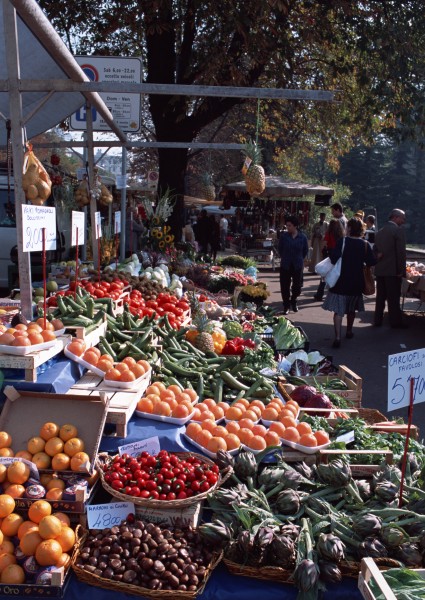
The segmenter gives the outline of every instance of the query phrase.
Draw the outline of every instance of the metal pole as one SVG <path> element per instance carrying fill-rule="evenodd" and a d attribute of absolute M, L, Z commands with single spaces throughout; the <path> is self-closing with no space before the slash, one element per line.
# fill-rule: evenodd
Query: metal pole
<path fill-rule="evenodd" d="M 93 127 L 91 106 L 88 102 L 86 105 L 87 141 L 87 151 L 89 174 L 89 184 L 90 190 L 93 190 L 95 186 L 94 159 L 93 146 Z M 98 262 L 98 245 L 96 233 L 96 223 L 95 214 L 97 211 L 97 200 L 91 194 L 90 199 L 90 214 L 91 230 L 92 252 L 93 264 L 94 262 L 94 268 L 97 268 Z"/>
<path fill-rule="evenodd" d="M 82 158 L 83 162 L 83 167 L 86 168 L 87 160 L 87 145 L 86 147 L 87 138 L 86 131 L 83 134 L 83 139 L 85 144 L 83 148 Z M 81 258 L 82 262 L 87 260 L 87 248 L 88 240 L 86 234 L 85 238 L 86 242 L 82 247 Z M 83 209 L 84 217 L 84 221 L 87 232 L 88 230 L 88 214 L 87 205 L 84 205 Z"/>
<path fill-rule="evenodd" d="M 18 265 L 21 301 L 21 312 L 28 319 L 32 320 L 32 293 L 30 252 L 23 252 L 23 239 L 22 206 L 26 201 L 22 185 L 23 159 L 24 144 L 23 133 L 22 99 L 18 89 L 20 74 L 19 52 L 16 15 L 15 11 L 9 1 L 2 3 L 4 18 L 4 34 L 6 53 L 6 61 L 8 70 L 10 86 L 9 95 L 9 104 L 11 127 L 11 135 L 13 159 L 15 207 L 18 255 Z"/>
<path fill-rule="evenodd" d="M 124 147 L 122 147 L 122 166 L 121 170 L 124 182 L 123 188 L 121 190 L 121 221 L 120 244 L 120 261 L 123 262 L 125 258 L 126 236 L 126 177 L 127 149 Z"/>

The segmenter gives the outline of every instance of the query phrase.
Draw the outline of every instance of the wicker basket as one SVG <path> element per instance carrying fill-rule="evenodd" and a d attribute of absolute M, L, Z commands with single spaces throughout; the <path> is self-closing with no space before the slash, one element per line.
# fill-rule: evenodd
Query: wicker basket
<path fill-rule="evenodd" d="M 88 535 L 88 531 L 83 529 L 80 525 L 76 527 L 76 541 L 72 555 L 71 564 L 73 570 L 78 580 L 86 584 L 110 590 L 114 590 L 123 594 L 131 594 L 141 596 L 148 598 L 160 599 L 193 600 L 198 594 L 202 593 L 214 568 L 218 565 L 222 558 L 222 553 L 215 554 L 205 573 L 204 579 L 199 588 L 195 591 L 165 590 L 152 590 L 139 586 L 110 580 L 88 572 L 75 563 Z"/>
<path fill-rule="evenodd" d="M 254 578 L 267 581 L 272 581 L 282 583 L 289 583 L 294 570 L 287 570 L 279 567 L 273 566 L 254 567 L 254 566 L 243 565 L 234 562 L 224 557 L 223 562 L 232 574 L 237 575 Z"/>
<path fill-rule="evenodd" d="M 222 485 L 231 475 L 233 471 L 231 467 L 229 467 L 219 474 L 217 482 L 207 491 L 186 499 L 166 501 L 161 500 L 147 499 L 130 496 L 113 489 L 105 480 L 104 475 L 103 466 L 110 463 L 114 458 L 105 453 L 100 453 L 97 458 L 97 464 L 101 479 L 102 485 L 107 492 L 112 496 L 116 498 L 120 501 L 126 502 L 131 501 L 137 506 L 145 508 L 169 510 L 183 509 L 194 504 L 201 502 L 213 491 Z M 173 452 L 172 454 L 177 456 L 182 459 L 191 456 L 196 456 L 205 463 L 211 466 L 215 464 L 211 459 L 199 454 L 191 452 Z"/>
<path fill-rule="evenodd" d="M 343 577 L 348 577 L 357 579 L 361 568 L 361 561 L 347 561 L 343 560 L 339 566 Z M 381 570 L 386 570 L 392 568 L 399 568 L 404 566 L 400 561 L 386 557 L 380 558 L 374 558 L 374 560 L 380 571 Z"/>

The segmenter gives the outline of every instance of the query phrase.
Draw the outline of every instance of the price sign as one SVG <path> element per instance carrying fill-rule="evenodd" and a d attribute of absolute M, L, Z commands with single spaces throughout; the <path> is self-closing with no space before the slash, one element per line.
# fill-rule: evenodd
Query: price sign
<path fill-rule="evenodd" d="M 80 211 L 72 211 L 72 227 L 71 246 L 77 246 L 77 229 L 78 231 L 78 245 L 84 245 L 85 241 L 85 214 Z"/>
<path fill-rule="evenodd" d="M 127 518 L 129 514 L 135 514 L 135 508 L 133 503 L 129 502 L 119 502 L 121 503 L 116 503 L 93 505 L 87 505 L 87 511 L 88 529 L 99 529 L 110 528 L 114 526 L 119 526 L 123 520 Z"/>
<path fill-rule="evenodd" d="M 102 237 L 101 217 L 101 213 L 99 212 L 95 212 L 95 219 L 96 235 L 96 239 L 98 239 Z"/>
<path fill-rule="evenodd" d="M 127 183 L 126 184 L 127 179 L 126 175 L 117 175 L 116 178 L 116 188 L 120 190 L 125 189 L 126 189 Z"/>
<path fill-rule="evenodd" d="M 120 456 L 125 453 L 126 453 L 133 457 L 137 457 L 140 453 L 146 451 L 152 455 L 156 455 L 160 451 L 160 447 L 159 438 L 156 436 L 147 439 L 135 442 L 122 446 L 118 447 L 119 452 Z"/>
<path fill-rule="evenodd" d="M 25 204 L 22 205 L 23 247 L 24 252 L 43 251 L 43 227 L 45 230 L 45 250 L 56 250 L 56 211 L 54 207 L 38 206 Z"/>
<path fill-rule="evenodd" d="M 121 213 L 122 212 L 118 211 L 114 213 L 114 233 L 116 234 L 121 232 Z"/>
<path fill-rule="evenodd" d="M 246 175 L 252 162 L 252 159 L 248 157 L 245 158 L 245 159 L 241 170 L 243 175 Z"/>
<path fill-rule="evenodd" d="M 390 411 L 409 406 L 410 400 L 410 381 L 414 378 L 413 399 L 413 403 L 417 404 L 425 401 L 425 349 L 419 349 L 388 356 L 388 406 L 387 410 Z"/>
<path fill-rule="evenodd" d="M 354 431 L 350 431 L 337 437 L 335 441 L 338 442 L 342 442 L 347 444 L 355 441 L 355 436 Z"/>
<path fill-rule="evenodd" d="M 77 169 L 77 173 L 76 173 L 78 181 L 81 181 L 86 177 L 87 173 L 87 169 L 84 167 Z"/>

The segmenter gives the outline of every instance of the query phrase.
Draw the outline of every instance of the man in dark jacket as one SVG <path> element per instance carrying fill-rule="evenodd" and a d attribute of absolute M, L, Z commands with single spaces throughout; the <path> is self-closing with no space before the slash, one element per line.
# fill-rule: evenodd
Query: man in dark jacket
<path fill-rule="evenodd" d="M 375 234 L 375 245 L 378 261 L 375 267 L 376 288 L 376 299 L 374 321 L 375 326 L 382 326 L 385 307 L 387 301 L 390 326 L 394 328 L 403 328 L 408 327 L 402 321 L 402 312 L 400 306 L 401 287 L 402 279 L 406 274 L 406 247 L 404 230 L 402 226 L 405 222 L 405 212 L 399 209 L 393 209 L 390 214 L 388 222 Z"/>
<path fill-rule="evenodd" d="M 299 222 L 296 216 L 288 216 L 286 219 L 286 231 L 282 232 L 279 239 L 279 253 L 281 258 L 280 273 L 280 284 L 283 303 L 284 314 L 288 314 L 291 305 L 293 312 L 298 312 L 298 306 L 296 301 L 301 293 L 303 282 L 303 276 L 304 260 L 308 253 L 308 241 L 306 235 L 298 230 Z"/>

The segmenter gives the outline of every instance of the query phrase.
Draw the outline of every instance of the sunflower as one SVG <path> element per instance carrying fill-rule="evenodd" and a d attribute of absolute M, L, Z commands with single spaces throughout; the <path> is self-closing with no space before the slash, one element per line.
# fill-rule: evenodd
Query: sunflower
<path fill-rule="evenodd" d="M 158 233 L 159 232 L 155 229 L 152 229 L 151 234 L 152 237 L 157 237 Z"/>
<path fill-rule="evenodd" d="M 159 248 L 161 249 L 165 247 L 165 243 L 163 240 L 159 242 Z"/>
<path fill-rule="evenodd" d="M 173 242 L 174 236 L 170 235 L 166 235 L 165 240 L 166 243 L 169 244 Z"/>
<path fill-rule="evenodd" d="M 159 239 L 160 239 L 164 236 L 163 235 L 162 231 L 158 230 L 157 233 L 156 237 Z"/>
<path fill-rule="evenodd" d="M 159 225 L 160 221 L 159 217 L 155 216 L 154 218 L 153 216 L 152 223 L 157 225 L 158 223 Z"/>

